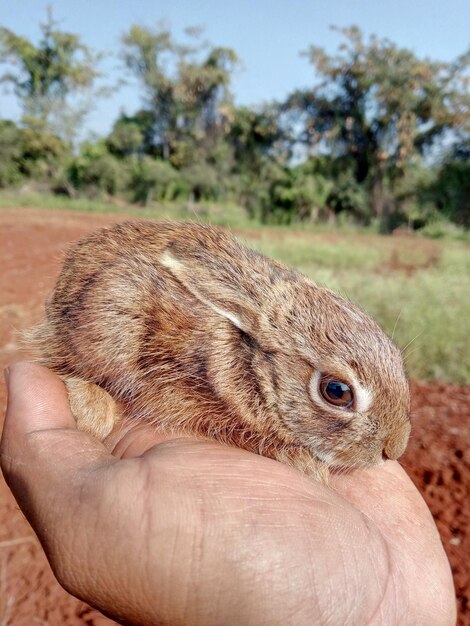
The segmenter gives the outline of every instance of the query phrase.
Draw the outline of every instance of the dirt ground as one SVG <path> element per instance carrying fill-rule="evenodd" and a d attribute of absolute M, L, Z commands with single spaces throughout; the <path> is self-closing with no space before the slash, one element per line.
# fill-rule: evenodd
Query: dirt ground
<path fill-rule="evenodd" d="M 459 612 L 459 626 L 470 626 L 470 413 L 470 388 L 438 383 L 412 382 L 413 430 L 410 444 L 402 462 L 422 493 L 434 516 L 453 569 Z M 19 349 L 15 331 L 31 325 L 41 317 L 45 296 L 51 289 L 60 266 L 63 251 L 71 241 L 100 226 L 123 219 L 117 217 L 31 209 L 1 209 L 0 214 L 0 367 L 18 359 Z M 0 624 L 14 626 L 30 626 L 36 624 L 48 626 L 102 626 L 112 623 L 97 612 L 67 594 L 56 582 L 33 532 L 23 517 L 4 482 L 0 478 Z M 0 383 L 0 416 L 5 413 L 5 387 Z"/>

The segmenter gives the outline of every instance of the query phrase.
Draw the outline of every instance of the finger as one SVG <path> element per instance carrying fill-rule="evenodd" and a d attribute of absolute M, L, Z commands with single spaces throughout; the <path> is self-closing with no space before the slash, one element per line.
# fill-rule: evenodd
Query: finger
<path fill-rule="evenodd" d="M 139 421 L 126 420 L 118 422 L 110 435 L 105 439 L 104 444 L 108 450 L 110 450 L 114 456 L 121 459 L 139 457 L 160 444 L 180 439 L 189 439 L 195 441 L 199 439 L 196 437 L 190 437 L 183 432 L 163 430 L 153 424 Z"/>
<path fill-rule="evenodd" d="M 21 508 L 38 536 L 58 581 L 71 593 L 108 611 L 118 604 L 113 588 L 114 577 L 113 558 L 115 551 L 112 538 L 114 529 L 118 528 L 123 514 L 129 514 L 129 508 L 116 505 L 116 493 L 126 480 L 120 480 L 122 473 L 112 471 L 122 464 L 109 453 L 101 442 L 76 429 L 75 421 L 71 413 L 65 388 L 59 378 L 45 368 L 29 363 L 20 363 L 11 367 L 7 377 L 8 401 L 3 434 L 0 446 L 0 462 L 8 483 Z M 128 497 L 126 503 L 131 500 L 135 490 Z M 122 604 L 127 602 L 124 590 Z"/>
<path fill-rule="evenodd" d="M 7 414 L 4 429 L 3 436 L 14 436 L 18 433 L 23 433 L 50 428 L 74 428 L 75 421 L 70 411 L 65 387 L 60 379 L 49 370 L 37 364 L 26 362 L 17 362 L 4 371 L 9 393 Z M 15 415 L 15 420 L 7 418 L 13 414 Z"/>
<path fill-rule="evenodd" d="M 33 525 L 43 519 L 49 504 L 53 498 L 59 507 L 64 507 L 73 490 L 78 488 L 80 476 L 94 468 L 107 465 L 115 461 L 99 441 L 77 430 L 69 405 L 65 387 L 58 377 L 44 367 L 30 363 L 18 363 L 10 367 L 7 377 L 8 401 L 0 449 L 0 462 L 4 475 L 18 502 Z"/>
<path fill-rule="evenodd" d="M 390 511 L 409 511 L 413 513 L 413 520 L 417 515 L 422 522 L 431 520 L 430 512 L 421 496 L 409 477 L 397 461 L 388 461 L 381 466 L 370 469 L 356 470 L 352 473 L 339 476 L 332 476 L 331 484 L 338 492 L 357 508 L 380 524 L 386 524 L 390 521 Z"/>
<path fill-rule="evenodd" d="M 388 461 L 382 467 L 365 470 L 358 470 L 346 476 L 334 478 L 332 482 L 336 490 L 367 517 L 375 523 L 387 537 L 394 536 L 397 526 L 405 535 L 410 543 L 409 552 L 418 551 L 426 546 L 431 546 L 441 554 L 442 548 L 438 533 L 430 512 L 426 504 L 417 489 L 399 463 L 395 461 Z"/>
<path fill-rule="evenodd" d="M 333 478 L 332 483 L 335 489 L 369 519 L 380 531 L 387 542 L 392 564 L 392 574 L 397 575 L 406 572 L 410 580 L 420 580 L 424 590 L 435 588 L 432 594 L 424 593 L 419 598 L 424 604 L 415 603 L 412 609 L 420 618 L 420 623 L 455 624 L 455 607 L 452 574 L 438 532 L 430 511 L 417 489 L 399 463 L 395 461 L 387 461 L 382 467 L 366 470 L 358 470 L 348 475 Z"/>

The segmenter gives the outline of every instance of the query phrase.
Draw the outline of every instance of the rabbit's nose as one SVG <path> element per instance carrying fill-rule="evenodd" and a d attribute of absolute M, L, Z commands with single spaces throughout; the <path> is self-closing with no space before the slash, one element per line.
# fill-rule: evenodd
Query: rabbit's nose
<path fill-rule="evenodd" d="M 386 441 L 382 451 L 382 456 L 383 460 L 391 459 L 393 460 L 397 459 L 402 455 L 406 448 L 408 441 L 410 430 L 410 426 L 408 422 L 404 427 L 394 434 Z"/>

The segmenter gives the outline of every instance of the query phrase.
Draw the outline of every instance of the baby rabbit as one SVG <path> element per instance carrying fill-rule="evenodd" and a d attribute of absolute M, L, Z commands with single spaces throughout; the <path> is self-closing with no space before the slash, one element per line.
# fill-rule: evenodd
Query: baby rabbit
<path fill-rule="evenodd" d="M 79 428 L 104 439 L 118 419 L 145 420 L 160 427 L 210 438 L 288 463 L 322 480 L 331 468 L 369 467 L 402 455 L 409 436 L 409 392 L 400 351 L 370 317 L 349 302 L 298 273 L 247 248 L 225 232 L 206 225 L 132 221 L 99 230 L 70 249 L 47 309 L 47 320 L 30 334 L 43 356 L 43 363 L 58 373 L 67 385 L 71 406 Z"/>

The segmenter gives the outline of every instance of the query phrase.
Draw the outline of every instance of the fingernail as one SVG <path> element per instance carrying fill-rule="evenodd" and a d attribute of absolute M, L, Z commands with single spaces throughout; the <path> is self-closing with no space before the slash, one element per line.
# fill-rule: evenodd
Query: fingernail
<path fill-rule="evenodd" d="M 8 366 L 7 368 L 5 368 L 3 372 L 5 381 L 8 386 L 10 371 Z"/>

